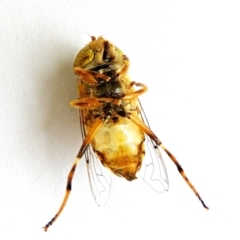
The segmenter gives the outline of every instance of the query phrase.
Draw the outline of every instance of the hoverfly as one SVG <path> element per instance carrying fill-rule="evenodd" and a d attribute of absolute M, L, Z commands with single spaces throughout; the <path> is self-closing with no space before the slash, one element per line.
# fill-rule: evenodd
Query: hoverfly
<path fill-rule="evenodd" d="M 180 174 L 201 202 L 204 208 L 208 209 L 201 197 L 193 185 L 186 176 L 184 171 L 176 159 L 162 143 L 150 128 L 149 124 L 138 97 L 147 91 L 147 87 L 144 84 L 132 81 L 128 78 L 127 73 L 129 65 L 129 59 L 123 52 L 112 43 L 100 36 L 99 38 L 91 37 L 91 42 L 82 49 L 77 55 L 74 62 L 74 72 L 79 78 L 78 93 L 79 91 L 79 98 L 70 102 L 70 105 L 79 109 L 83 142 L 70 171 L 68 177 L 65 195 L 61 205 L 57 213 L 44 227 L 45 232 L 52 225 L 61 213 L 67 202 L 71 189 L 72 181 L 77 165 L 84 154 L 85 154 L 91 188 L 95 200 L 98 205 L 105 205 L 109 197 L 111 186 L 111 172 L 118 176 L 123 177 L 129 181 L 136 179 L 136 175 L 140 168 L 144 168 L 143 174 L 142 178 L 150 187 L 159 192 L 168 190 L 168 179 L 166 169 L 160 152 L 160 148 L 165 152 L 176 166 Z M 144 155 L 148 158 L 143 161 Z M 104 167 L 111 170 L 107 172 Z"/>

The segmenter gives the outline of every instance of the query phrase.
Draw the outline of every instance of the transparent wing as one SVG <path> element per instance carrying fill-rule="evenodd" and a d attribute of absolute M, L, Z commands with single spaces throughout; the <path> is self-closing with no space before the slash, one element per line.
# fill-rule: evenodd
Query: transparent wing
<path fill-rule="evenodd" d="M 139 173 L 142 179 L 154 190 L 158 192 L 161 192 L 168 191 L 168 177 L 165 165 L 162 157 L 160 148 L 156 145 L 154 141 L 147 135 L 145 135 L 145 157 L 143 161 L 141 169 Z M 138 99 L 140 110 L 140 114 L 142 119 L 146 126 L 147 126 L 151 129 L 145 113 L 139 100 Z"/>
<path fill-rule="evenodd" d="M 92 193 L 95 201 L 98 206 L 102 206 L 106 205 L 110 196 L 112 185 L 112 173 L 102 165 L 91 145 L 89 145 L 84 154 L 86 159 L 88 174 L 90 184 Z M 81 110 L 79 111 L 81 131 L 82 135 L 82 139 L 85 139 L 86 133 L 86 131 L 84 125 L 83 114 Z"/>

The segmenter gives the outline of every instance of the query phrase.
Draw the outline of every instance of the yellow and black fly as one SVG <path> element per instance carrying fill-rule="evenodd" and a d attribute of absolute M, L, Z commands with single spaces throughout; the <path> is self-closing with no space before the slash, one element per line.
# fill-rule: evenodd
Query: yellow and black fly
<path fill-rule="evenodd" d="M 123 52 L 112 43 L 102 37 L 96 38 L 92 37 L 91 42 L 80 51 L 75 58 L 74 67 L 74 72 L 79 78 L 78 93 L 79 91 L 79 98 L 70 102 L 71 106 L 79 109 L 83 142 L 71 169 L 68 176 L 66 191 L 63 201 L 56 215 L 45 225 L 44 230 L 46 231 L 58 217 L 65 206 L 71 190 L 72 179 L 77 165 L 84 153 L 85 154 L 90 182 L 93 195 L 95 200 L 98 205 L 105 205 L 108 199 L 111 188 L 111 172 L 130 181 L 136 179 L 136 175 L 140 168 L 144 168 L 142 178 L 150 187 L 159 192 L 168 191 L 168 178 L 165 166 L 161 155 L 160 148 L 166 153 L 176 166 L 179 172 L 189 186 L 201 202 L 204 208 L 208 209 L 198 192 L 186 176 L 182 168 L 176 159 L 162 143 L 150 128 L 148 121 L 138 98 L 139 96 L 147 91 L 147 87 L 141 83 L 131 81 L 127 74 L 129 66 L 129 59 Z M 104 166 L 112 171 L 104 170 Z M 145 154 L 147 158 L 143 161 Z"/>

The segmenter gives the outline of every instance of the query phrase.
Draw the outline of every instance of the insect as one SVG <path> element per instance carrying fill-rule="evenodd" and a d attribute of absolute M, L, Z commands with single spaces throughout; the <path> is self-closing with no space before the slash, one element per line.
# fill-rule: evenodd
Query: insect
<path fill-rule="evenodd" d="M 74 66 L 74 72 L 79 78 L 78 93 L 79 91 L 79 98 L 75 100 L 71 101 L 70 105 L 79 109 L 83 142 L 70 171 L 68 176 L 65 196 L 59 209 L 55 216 L 44 226 L 45 232 L 57 219 L 66 205 L 71 189 L 72 181 L 77 165 L 84 154 L 85 154 L 91 188 L 95 200 L 98 205 L 105 205 L 108 199 L 111 187 L 111 172 L 130 181 L 136 179 L 136 175 L 141 168 L 143 168 L 142 175 L 143 180 L 152 188 L 159 192 L 168 190 L 168 179 L 166 169 L 161 155 L 160 148 L 165 152 L 176 166 L 180 174 L 201 202 L 204 208 L 208 209 L 198 192 L 186 176 L 184 171 L 176 159 L 151 130 L 145 114 L 138 97 L 147 91 L 147 87 L 144 84 L 131 81 L 127 75 L 129 64 L 129 59 L 123 52 L 112 43 L 100 36 L 99 38 L 91 37 L 91 42 L 79 51 L 75 59 Z M 148 157 L 143 161 L 145 154 Z M 111 171 L 106 171 L 107 167 Z"/>

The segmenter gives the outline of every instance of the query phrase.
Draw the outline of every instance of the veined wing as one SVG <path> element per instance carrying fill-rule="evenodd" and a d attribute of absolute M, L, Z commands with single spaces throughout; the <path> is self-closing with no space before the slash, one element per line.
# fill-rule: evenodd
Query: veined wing
<path fill-rule="evenodd" d="M 141 167 L 140 174 L 141 178 L 154 190 L 158 192 L 161 192 L 168 191 L 168 177 L 165 165 L 161 154 L 161 150 L 160 149 L 152 139 L 147 135 L 145 135 L 145 154 L 146 154 Z M 139 103 L 140 113 L 142 120 L 145 124 L 147 126 L 151 129 L 145 113 L 139 100 L 138 101 Z"/>
<path fill-rule="evenodd" d="M 89 145 L 84 154 L 86 159 L 88 174 L 90 184 L 92 193 L 95 201 L 98 206 L 103 206 L 107 204 L 111 192 L 112 182 L 112 173 L 102 165 L 91 145 Z M 86 131 L 84 125 L 84 121 L 83 114 L 81 110 L 79 110 L 80 122 L 81 131 L 82 135 L 82 139 L 85 139 L 86 135 Z"/>

